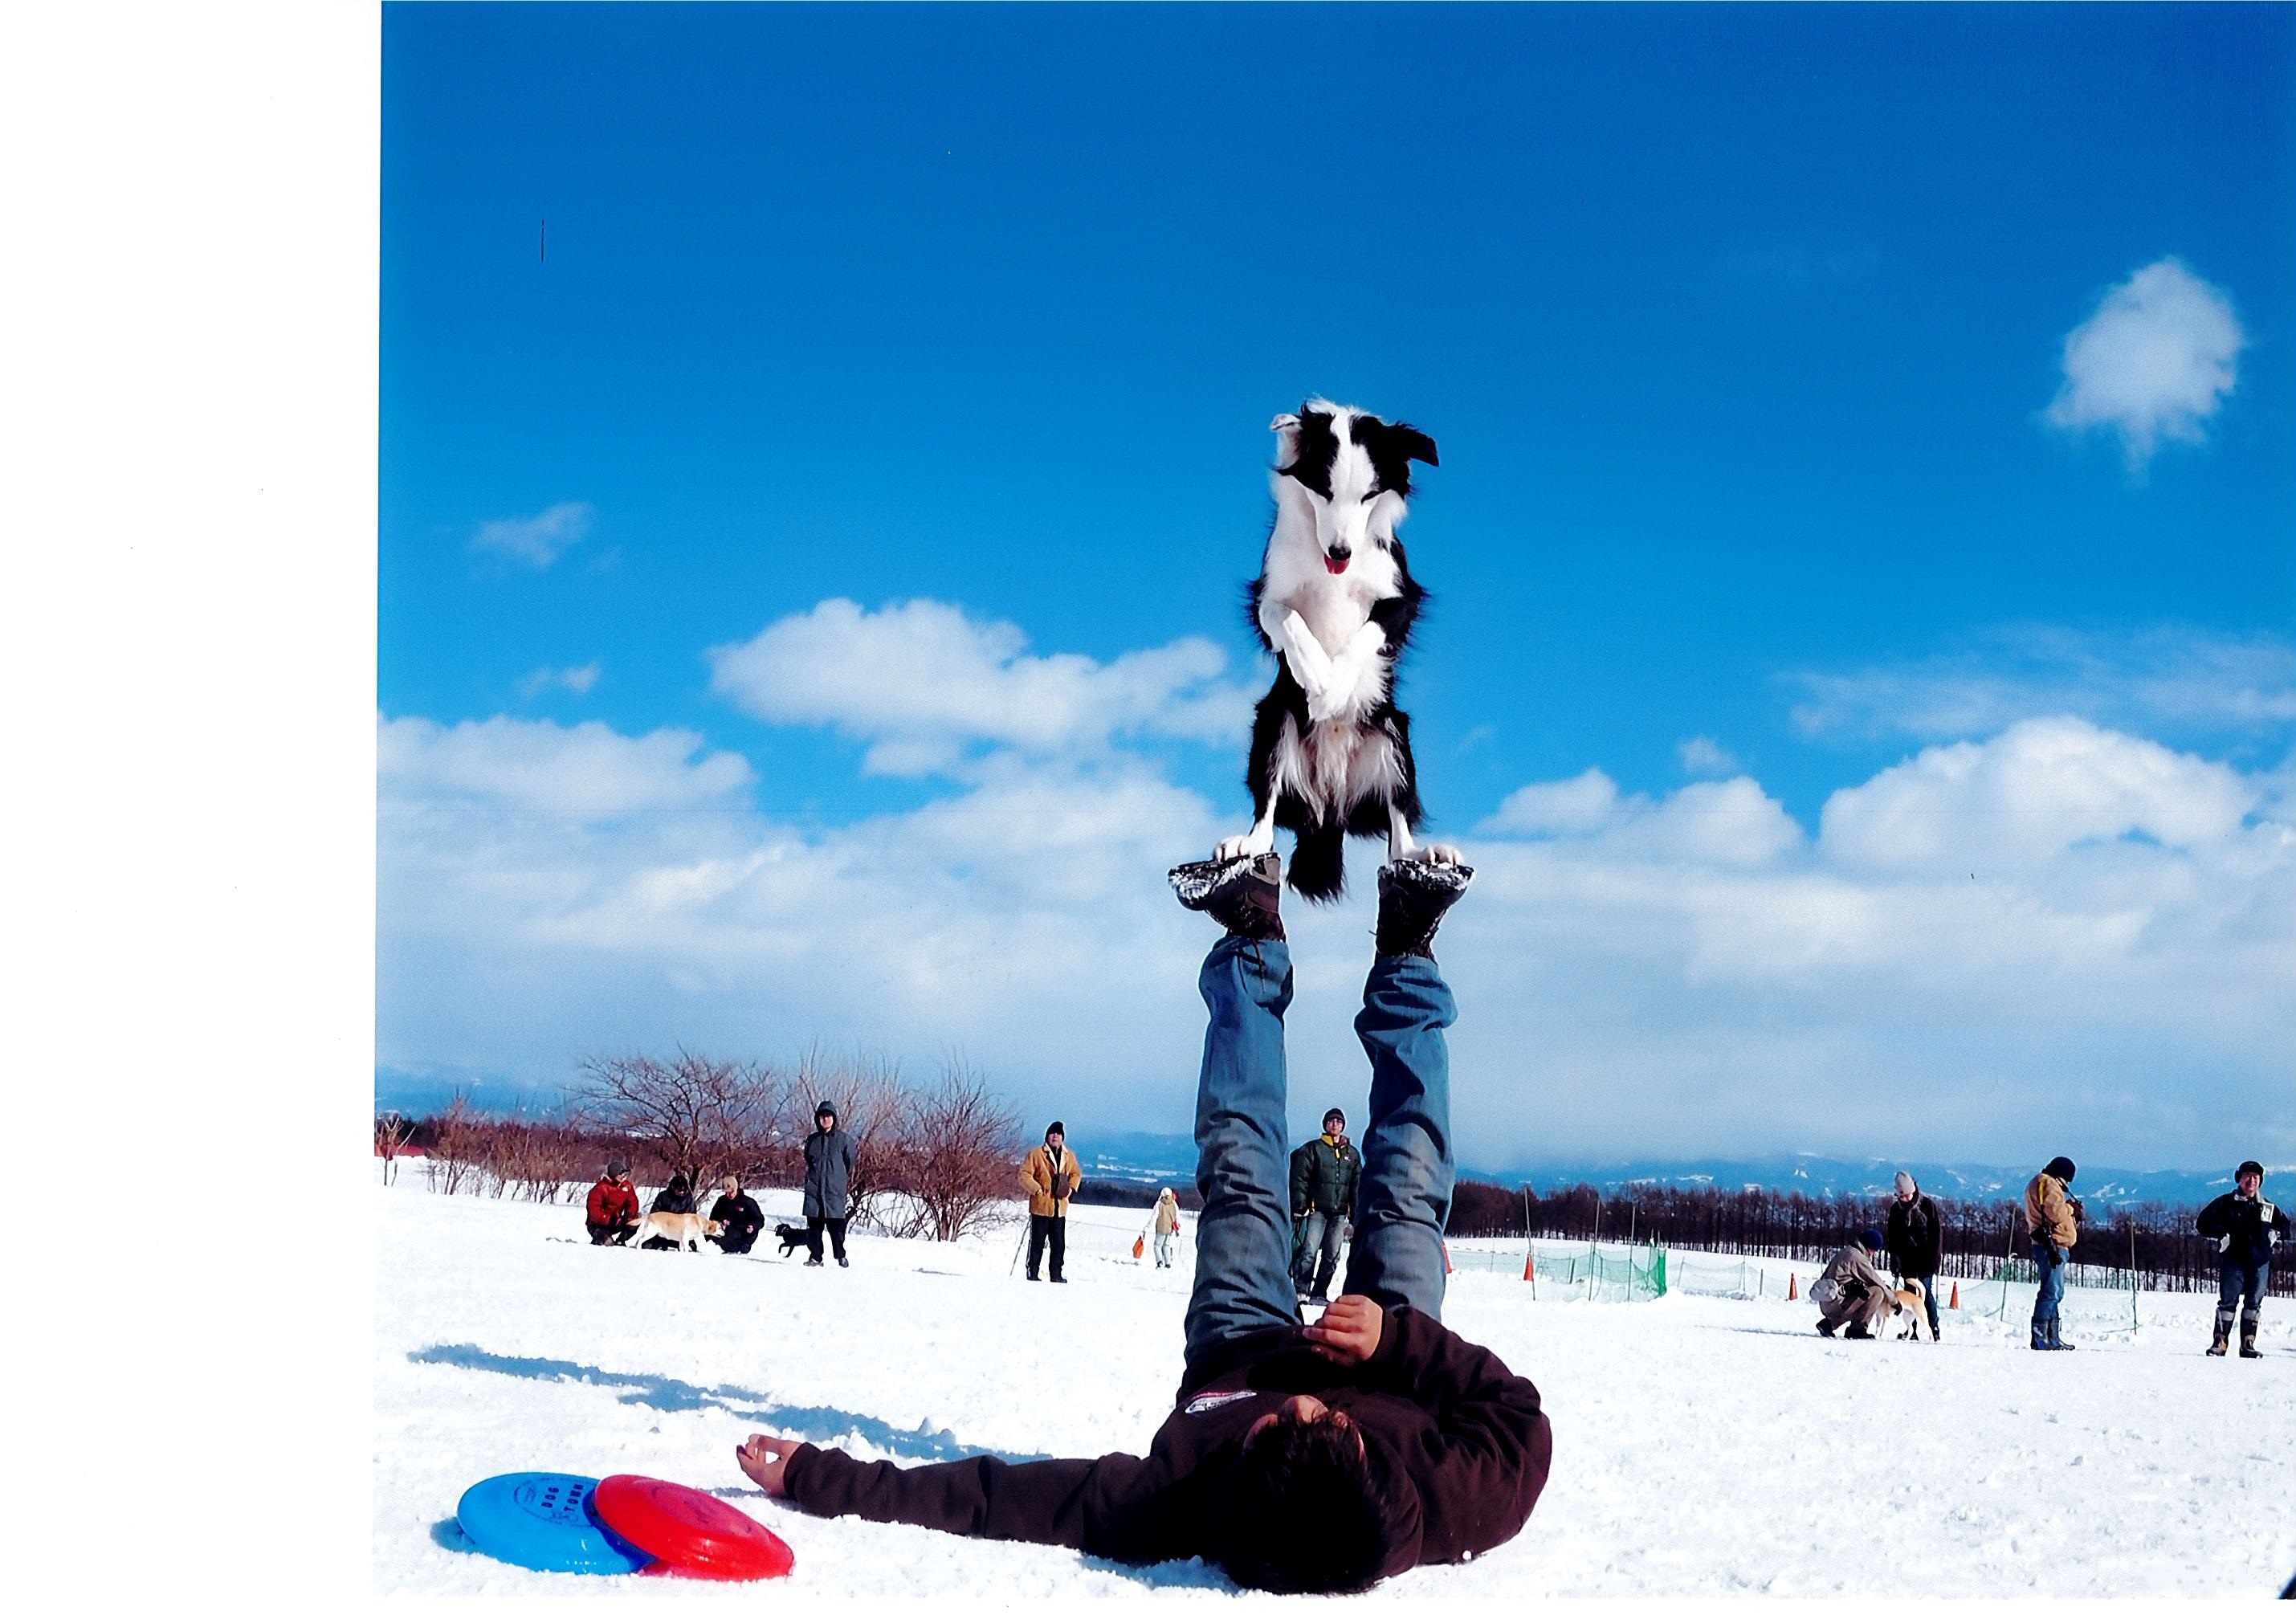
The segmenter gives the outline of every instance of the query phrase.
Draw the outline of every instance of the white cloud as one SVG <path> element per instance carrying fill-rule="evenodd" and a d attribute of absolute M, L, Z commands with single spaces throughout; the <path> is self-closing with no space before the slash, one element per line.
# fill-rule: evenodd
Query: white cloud
<path fill-rule="evenodd" d="M 2141 470 L 2163 440 L 2200 443 L 2207 423 L 2237 384 L 2237 357 L 2247 341 L 2228 297 L 2171 256 L 2148 266 L 2107 292 L 2094 314 L 2065 337 L 2062 356 L 2063 382 L 2046 413 L 2051 423 L 2074 433 L 2104 427 L 2119 433 L 2131 469 Z"/>
<path fill-rule="evenodd" d="M 2274 635 L 2232 636 L 2176 626 L 2158 626 L 2128 634 L 2085 633 L 2052 626 L 2021 625 L 1991 629 L 1965 647 L 1939 655 L 1844 671 L 1796 671 L 1780 678 L 1801 695 L 1791 711 L 1793 725 L 1805 736 L 1956 738 L 1992 734 L 2022 719 L 2070 713 L 2109 727 L 2140 732 L 2221 734 L 2282 730 L 2296 720 L 2296 646 Z"/>
<path fill-rule="evenodd" d="M 518 688 L 521 695 L 531 698 L 547 690 L 562 689 L 577 695 L 586 694 L 596 684 L 602 674 L 602 665 L 594 662 L 586 665 L 560 668 L 544 667 L 532 671 L 519 681 Z"/>
<path fill-rule="evenodd" d="M 570 727 L 499 717 L 444 727 L 426 719 L 378 717 L 378 797 L 386 808 L 458 803 L 549 817 L 602 818 L 736 804 L 746 793 L 753 777 L 748 762 L 732 752 L 711 752 L 696 759 L 703 740 L 690 730 L 660 729 L 641 737 L 626 736 L 594 720 Z"/>
<path fill-rule="evenodd" d="M 1119 736 L 1162 736 L 1215 743 L 1240 741 L 1248 727 L 1250 696 L 1242 687 L 1224 682 L 1226 655 L 1210 640 L 1192 637 L 1101 662 L 1079 654 L 1030 655 L 1024 633 L 1012 623 L 976 620 L 955 605 L 922 599 L 869 612 L 849 600 L 832 599 L 770 625 L 746 643 L 709 649 L 713 689 L 754 717 L 778 723 L 827 725 L 872 744 L 866 767 L 872 773 L 908 776 L 948 769 L 977 745 L 1013 748 L 1040 756 L 1098 752 Z"/>
<path fill-rule="evenodd" d="M 1597 768 L 1565 781 L 1530 784 L 1511 793 L 1477 831 L 1484 835 L 1575 837 L 1597 840 L 1606 851 L 1649 859 L 1750 866 L 1765 865 L 1799 846 L 1803 835 L 1793 819 L 1750 777 L 1692 784 L 1660 800 L 1621 796 L 1611 778 Z"/>
<path fill-rule="evenodd" d="M 548 568 L 560 555 L 584 538 L 591 529 L 594 513 L 588 502 L 560 502 L 532 516 L 491 520 L 480 524 L 470 541 L 472 551 L 513 560 L 538 570 Z"/>
<path fill-rule="evenodd" d="M 1737 769 L 1737 760 L 1734 755 L 1712 738 L 1699 735 L 1678 744 L 1677 754 L 1685 773 L 1703 777 L 1729 775 Z"/>
<path fill-rule="evenodd" d="M 1858 786 L 1835 792 L 1821 816 L 1821 851 L 1843 865 L 1915 869 L 2031 869 L 2082 843 L 2139 835 L 2177 851 L 2232 838 L 2259 798 L 2257 789 L 2228 768 L 2070 718 L 2024 720 L 1990 741 L 1931 747 Z"/>

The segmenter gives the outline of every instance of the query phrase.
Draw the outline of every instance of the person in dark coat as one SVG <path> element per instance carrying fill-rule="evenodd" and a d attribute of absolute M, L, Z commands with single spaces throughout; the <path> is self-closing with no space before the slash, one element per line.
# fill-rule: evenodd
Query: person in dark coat
<path fill-rule="evenodd" d="M 1328 1287 L 1338 1269 L 1341 1241 L 1351 1215 L 1362 1163 L 1355 1147 L 1344 1133 L 1345 1114 L 1335 1106 L 1324 1115 L 1322 1134 L 1303 1145 L 1292 1157 L 1292 1201 L 1296 1220 L 1304 1208 L 1304 1230 L 1297 1248 L 1294 1284 L 1309 1303 L 1328 1303 Z"/>
<path fill-rule="evenodd" d="M 1923 1284 L 1932 1341 L 1937 1340 L 1939 1322 L 1936 1275 L 1941 1265 L 1941 1226 L 1934 1201 L 1921 1191 L 1912 1174 L 1900 1170 L 1894 1179 L 1895 1197 L 1887 1214 L 1886 1249 L 1900 1286 L 1917 1279 Z"/>
<path fill-rule="evenodd" d="M 1553 1435 L 1537 1389 L 1493 1354 L 1443 1327 L 1443 1227 L 1453 1188 L 1446 1043 L 1455 1004 L 1431 953 L 1436 925 L 1472 875 L 1467 867 L 1405 859 L 1382 868 L 1376 950 L 1356 1026 L 1373 1064 L 1372 1109 L 1346 1292 L 1304 1327 L 1290 1271 L 1284 1149 L 1284 1013 L 1292 999 L 1292 970 L 1277 910 L 1281 864 L 1271 855 L 1180 867 L 1172 877 L 1183 903 L 1226 925 L 1198 980 L 1210 1014 L 1197 1098 L 1198 1265 L 1185 1321 L 1185 1368 L 1173 1409 L 1143 1455 L 1011 1463 L 989 1455 L 909 1468 L 766 1434 L 752 1434 L 735 1454 L 742 1471 L 767 1494 L 811 1513 L 922 1525 L 962 1534 L 1064 1546 L 1131 1565 L 1207 1557 L 1247 1588 L 1316 1593 L 1360 1590 L 1412 1566 L 1479 1557 L 1520 1533 L 1548 1478 Z"/>
<path fill-rule="evenodd" d="M 2256 1344 L 2262 1302 L 2267 1286 L 2275 1239 L 2287 1237 L 2291 1229 L 2288 1213 L 2262 1197 L 2263 1166 L 2254 1159 L 2242 1163 L 2235 1173 L 2235 1189 L 2213 1200 L 2199 1213 L 2198 1234 L 2217 1243 L 2220 1265 L 2220 1286 L 2210 1357 L 2226 1354 L 2236 1308 L 2240 1316 L 2241 1358 L 2261 1358 Z"/>
<path fill-rule="evenodd" d="M 723 1180 L 721 1193 L 711 1207 L 708 1219 L 722 1227 L 721 1232 L 712 1238 L 726 1254 L 748 1254 L 763 1227 L 764 1218 L 758 1204 L 742 1190 L 738 1177 L 728 1174 Z"/>
<path fill-rule="evenodd" d="M 666 1187 L 654 1197 L 648 1212 L 654 1213 L 697 1213 L 698 1210 L 688 1177 L 684 1172 L 675 1172 Z M 642 1245 L 648 1250 L 668 1251 L 679 1245 L 664 1237 L 655 1237 L 647 1239 Z"/>
<path fill-rule="evenodd" d="M 619 1159 L 611 1161 L 600 1180 L 591 1188 L 586 1201 L 586 1221 L 593 1245 L 625 1245 L 636 1231 L 640 1213 L 639 1203 L 626 1162 Z"/>
<path fill-rule="evenodd" d="M 849 1267 L 844 1239 L 849 1214 L 849 1196 L 856 1162 L 856 1148 L 851 1137 L 839 1128 L 838 1110 L 826 1099 L 816 1106 L 816 1129 L 804 1141 L 805 1174 L 802 1211 L 807 1222 L 808 1267 L 823 1265 L 823 1233 L 826 1230 L 839 1266 Z"/>

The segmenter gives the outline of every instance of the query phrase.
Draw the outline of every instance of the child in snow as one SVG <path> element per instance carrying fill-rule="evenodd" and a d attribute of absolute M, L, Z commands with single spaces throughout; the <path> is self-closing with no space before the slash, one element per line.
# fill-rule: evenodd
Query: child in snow
<path fill-rule="evenodd" d="M 1468 867 L 1406 859 L 1382 868 L 1376 952 L 1356 1026 L 1374 1069 L 1357 1233 L 1343 1295 L 1304 1327 L 1292 1283 L 1284 1137 L 1283 1018 L 1293 981 L 1279 913 L 1280 867 L 1273 855 L 1180 867 L 1172 875 L 1182 901 L 1226 925 L 1199 975 L 1210 1015 L 1197 1101 L 1198 1185 L 1204 1196 L 1177 1407 L 1152 1440 L 1148 1455 L 1011 1464 L 986 1457 L 909 1469 L 758 1434 L 736 1452 L 742 1469 L 766 1492 L 814 1513 L 919 1524 L 970 1535 L 1056 1544 L 1136 1565 L 1200 1556 L 1222 1564 L 1241 1585 L 1282 1591 L 1353 1591 L 1419 1564 L 1463 1560 L 1508 1541 L 1526 1522 L 1548 1475 L 1552 1434 L 1537 1390 L 1490 1353 L 1442 1327 L 1443 1230 L 1453 1184 L 1444 1031 L 1456 1014 L 1431 949 L 1439 921 L 1472 877 Z"/>
<path fill-rule="evenodd" d="M 1820 1305 L 1822 1312 L 1816 1330 L 1829 1337 L 1847 1324 L 1846 1338 L 1874 1338 L 1890 1313 L 1893 1289 L 1874 1266 L 1871 1256 L 1883 1246 L 1882 1233 L 1869 1228 L 1838 1252 L 1810 1291 L 1811 1301 Z"/>
<path fill-rule="evenodd" d="M 2225 1355 L 2236 1308 L 2240 1312 L 2241 1358 L 2261 1358 L 2256 1345 L 2261 1304 L 2267 1284 L 2275 1237 L 2286 1237 L 2291 1229 L 2288 1214 L 2260 1196 L 2263 1165 L 2251 1159 L 2238 1166 L 2234 1191 L 2218 1196 L 2202 1210 L 2196 1223 L 2199 1235 L 2217 1241 L 2220 1257 L 2220 1292 L 2210 1356 Z"/>
<path fill-rule="evenodd" d="M 1173 1241 L 1179 1229 L 1179 1212 L 1175 1193 L 1168 1187 L 1161 1189 L 1156 1206 L 1152 1221 L 1154 1239 L 1155 1263 L 1158 1268 L 1167 1268 L 1170 1265 Z"/>

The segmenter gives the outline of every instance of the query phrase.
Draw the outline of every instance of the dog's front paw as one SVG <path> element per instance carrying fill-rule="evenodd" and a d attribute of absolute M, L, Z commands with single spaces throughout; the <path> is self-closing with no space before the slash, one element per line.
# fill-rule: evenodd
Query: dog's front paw
<path fill-rule="evenodd" d="M 1257 831 L 1224 839 L 1215 847 L 1214 860 L 1223 862 L 1242 858 L 1252 858 L 1268 853 L 1273 848 L 1272 826 L 1265 837 Z"/>
<path fill-rule="evenodd" d="M 1431 843 L 1420 846 L 1414 857 L 1436 865 L 1462 866 L 1465 864 L 1463 853 L 1456 846 L 1445 843 Z"/>

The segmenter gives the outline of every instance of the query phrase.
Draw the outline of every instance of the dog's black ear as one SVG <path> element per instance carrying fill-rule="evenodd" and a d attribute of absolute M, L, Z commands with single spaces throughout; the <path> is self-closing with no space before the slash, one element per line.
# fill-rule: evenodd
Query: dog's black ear
<path fill-rule="evenodd" d="M 1439 466 L 1435 441 L 1427 435 L 1408 424 L 1396 423 L 1390 430 L 1391 446 L 1406 459 L 1419 461 L 1431 466 Z"/>

